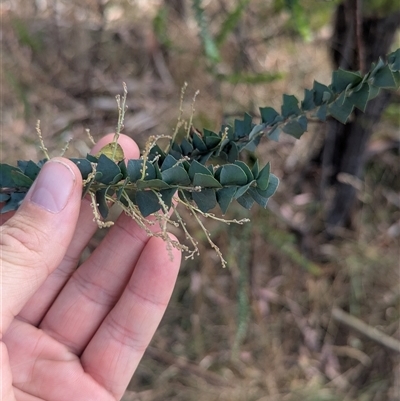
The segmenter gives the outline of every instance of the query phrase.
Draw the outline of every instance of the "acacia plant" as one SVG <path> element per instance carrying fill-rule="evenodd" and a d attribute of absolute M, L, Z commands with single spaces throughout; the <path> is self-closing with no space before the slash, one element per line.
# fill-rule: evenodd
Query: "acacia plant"
<path fill-rule="evenodd" d="M 291 95 L 284 95 L 280 113 L 270 107 L 260 107 L 261 122 L 255 123 L 247 112 L 242 120 L 236 119 L 233 126 L 223 125 L 218 132 L 205 129 L 200 133 L 192 127 L 193 106 L 189 122 L 182 119 L 182 105 L 186 84 L 182 90 L 180 113 L 176 127 L 172 135 L 150 136 L 139 159 L 125 160 L 122 149 L 118 144 L 118 138 L 123 128 L 127 92 L 125 84 L 123 97 L 117 96 L 119 115 L 114 141 L 95 155 L 88 154 L 85 158 L 70 158 L 80 170 L 83 180 L 83 196 L 91 197 L 94 217 L 100 228 L 114 224 L 106 220 L 111 206 L 116 203 L 150 235 L 163 238 L 169 247 L 176 247 L 187 252 L 187 259 L 199 253 L 196 239 L 191 236 L 179 211 L 181 207 L 185 207 L 202 228 L 210 244 L 218 254 L 224 267 L 226 263 L 221 253 L 210 237 L 201 217 L 211 218 L 226 223 L 243 223 L 248 220 L 228 220 L 210 212 L 218 206 L 223 216 L 234 199 L 247 210 L 256 203 L 265 207 L 278 186 L 279 180 L 271 171 L 270 163 L 261 166 L 258 160 L 251 166 L 239 160 L 239 155 L 243 150 L 254 152 L 263 136 L 277 141 L 281 131 L 298 139 L 306 132 L 309 119 L 324 121 L 329 116 L 345 124 L 355 108 L 364 111 L 368 101 L 376 97 L 381 89 L 398 89 L 400 85 L 400 48 L 372 65 L 365 75 L 340 69 L 333 72 L 331 84 L 327 86 L 315 81 L 312 89 L 306 89 L 302 101 Z M 1 213 L 17 210 L 44 163 L 49 159 L 38 123 L 37 130 L 45 158 L 37 162 L 31 161 L 18 161 L 17 166 L 0 163 L 0 191 Z M 168 223 L 181 227 L 192 247 L 173 242 L 167 234 Z M 161 232 L 153 233 L 148 227 L 156 222 L 160 224 Z M 164 149 L 160 146 L 160 139 L 168 138 L 168 143 Z M 150 214 L 156 218 L 149 220 Z"/>

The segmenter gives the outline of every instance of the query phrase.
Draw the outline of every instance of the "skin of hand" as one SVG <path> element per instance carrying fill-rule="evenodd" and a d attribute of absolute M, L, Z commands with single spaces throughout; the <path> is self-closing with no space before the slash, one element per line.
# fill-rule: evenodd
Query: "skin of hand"
<path fill-rule="evenodd" d="M 115 401 L 121 398 L 163 315 L 174 287 L 181 259 L 180 252 L 174 249 L 171 260 L 163 240 L 148 236 L 130 217 L 121 215 L 91 256 L 77 268 L 81 254 L 97 228 L 90 203 L 87 199 L 81 199 L 82 183 L 80 172 L 71 161 L 57 157 L 46 163 L 17 212 L 4 215 L 0 229 L 1 297 L 1 337 L 0 360 L 1 366 L 0 399 L 4 401 Z M 139 158 L 139 151 L 135 141 L 121 134 L 119 142 L 127 159 Z M 91 152 L 95 154 L 113 138 L 112 133 L 99 141 Z"/>

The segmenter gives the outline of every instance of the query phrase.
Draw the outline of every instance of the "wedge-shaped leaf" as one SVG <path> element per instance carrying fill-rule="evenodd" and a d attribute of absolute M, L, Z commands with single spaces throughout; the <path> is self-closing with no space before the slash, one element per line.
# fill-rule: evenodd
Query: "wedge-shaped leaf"
<path fill-rule="evenodd" d="M 388 61 L 390 64 L 393 71 L 400 71 L 400 48 L 388 55 Z"/>
<path fill-rule="evenodd" d="M 23 187 L 28 188 L 32 185 L 33 181 L 32 179 L 25 175 L 19 170 L 13 170 L 15 171 L 11 171 L 11 175 L 14 182 L 14 186 L 19 187 Z"/>
<path fill-rule="evenodd" d="M 282 129 L 278 126 L 277 126 L 271 130 L 268 134 L 268 137 L 272 140 L 276 142 L 280 141 L 279 140 L 279 136 L 282 131 Z"/>
<path fill-rule="evenodd" d="M 154 179 L 150 180 L 140 180 L 136 181 L 137 188 L 141 190 L 146 189 L 157 189 L 155 190 L 167 189 L 171 187 L 167 183 L 162 180 L 157 179 Z"/>
<path fill-rule="evenodd" d="M 102 153 L 99 157 L 97 165 L 96 172 L 95 180 L 101 183 L 105 184 L 109 184 L 118 182 L 118 180 L 122 178 L 122 174 L 120 169 L 117 164 L 103 154 Z"/>
<path fill-rule="evenodd" d="M 140 179 L 142 178 L 142 174 L 143 164 L 145 162 L 141 159 L 132 159 L 128 161 L 127 166 L 127 170 L 129 178 L 131 182 L 135 182 Z M 146 162 L 145 167 L 146 165 L 145 174 L 145 179 L 148 180 L 156 179 L 157 177 L 155 169 L 153 164 L 149 162 Z"/>
<path fill-rule="evenodd" d="M 217 204 L 216 193 L 214 189 L 204 189 L 199 192 L 196 191 L 192 193 L 192 197 L 194 201 L 200 210 L 204 213 L 205 213 L 214 208 Z"/>
<path fill-rule="evenodd" d="M 268 186 L 266 190 L 261 190 L 260 188 L 256 188 L 256 190 L 262 198 L 263 197 L 268 198 L 272 196 L 276 191 L 278 187 L 279 183 L 279 179 L 275 175 L 271 173 L 270 176 Z"/>
<path fill-rule="evenodd" d="M 315 115 L 319 120 L 324 122 L 326 121 L 327 113 L 327 104 L 324 104 L 319 107 L 318 108 Z"/>
<path fill-rule="evenodd" d="M 263 123 L 267 125 L 271 125 L 271 124 L 275 123 L 276 118 L 279 116 L 279 113 L 274 109 L 270 107 L 259 108 L 260 111 L 262 122 Z"/>
<path fill-rule="evenodd" d="M 204 138 L 204 141 L 208 149 L 213 149 L 219 145 L 221 141 L 221 138 L 215 135 L 213 136 L 208 136 Z"/>
<path fill-rule="evenodd" d="M 362 80 L 360 73 L 347 71 L 340 68 L 332 73 L 332 83 L 331 87 L 334 93 L 339 93 L 345 90 L 349 86 L 354 87 L 358 85 Z"/>
<path fill-rule="evenodd" d="M 123 179 L 126 179 L 128 177 L 128 173 L 126 165 L 124 160 L 123 160 L 118 163 L 118 168 L 119 166 L 122 176 L 123 174 Z"/>
<path fill-rule="evenodd" d="M 193 132 L 193 147 L 201 152 L 205 152 L 207 151 L 207 147 L 200 135 L 195 132 Z"/>
<path fill-rule="evenodd" d="M 168 169 L 161 172 L 163 182 L 164 181 L 170 185 L 188 185 L 192 182 L 191 181 L 187 172 L 184 168 L 178 165 L 176 165 L 173 167 Z"/>
<path fill-rule="evenodd" d="M 150 191 L 138 191 L 136 194 L 136 198 L 135 196 L 136 203 L 143 217 L 146 217 L 153 213 L 154 213 L 161 209 L 161 204 L 160 206 L 159 200 L 157 196 L 153 191 L 149 190 Z"/>
<path fill-rule="evenodd" d="M 182 155 L 182 151 L 181 147 L 178 143 L 174 142 L 172 142 L 171 149 L 178 153 L 180 155 Z M 179 156 L 178 159 L 180 158 Z"/>
<path fill-rule="evenodd" d="M 258 159 L 256 159 L 255 163 L 254 163 L 251 171 L 253 175 L 254 178 L 257 178 L 259 174 L 259 166 Z"/>
<path fill-rule="evenodd" d="M 92 166 L 89 160 L 82 158 L 71 158 L 70 160 L 77 166 L 81 173 L 83 179 L 87 179 L 89 174 L 92 172 Z"/>
<path fill-rule="evenodd" d="M 181 145 L 183 155 L 187 156 L 187 155 L 191 154 L 191 153 L 193 150 L 194 149 L 191 143 L 185 138 L 183 138 L 183 139 L 180 145 Z"/>
<path fill-rule="evenodd" d="M 259 124 L 254 126 L 249 135 L 249 139 L 251 140 L 258 135 L 263 132 L 264 129 L 266 128 L 267 124 Z"/>
<path fill-rule="evenodd" d="M 261 206 L 264 208 L 266 207 L 269 199 L 269 197 L 264 197 L 260 195 L 259 190 L 258 192 L 256 188 L 251 187 L 248 192 L 251 197 Z"/>
<path fill-rule="evenodd" d="M 165 159 L 161 166 L 161 172 L 165 170 L 169 169 L 178 164 L 178 159 L 177 159 L 169 154 L 168 154 Z"/>
<path fill-rule="evenodd" d="M 339 121 L 344 125 L 347 121 L 352 112 L 354 107 L 350 100 L 349 99 L 345 97 L 344 93 L 343 92 L 336 101 L 329 105 L 328 110 L 330 115 Z"/>
<path fill-rule="evenodd" d="M 109 210 L 106 199 L 107 188 L 104 188 L 97 191 L 96 192 L 96 199 L 97 207 L 103 219 L 107 218 Z"/>
<path fill-rule="evenodd" d="M 193 185 L 195 186 L 199 186 L 203 188 L 220 188 L 223 186 L 211 175 L 207 175 L 199 173 L 196 173 L 193 180 Z"/>
<path fill-rule="evenodd" d="M 168 189 L 165 189 L 160 191 L 159 193 L 163 201 L 169 209 L 171 207 L 172 203 L 173 196 L 174 196 L 177 190 L 177 188 L 172 188 Z"/>
<path fill-rule="evenodd" d="M 216 196 L 217 194 L 217 200 L 223 214 L 225 214 L 230 204 L 234 198 L 235 192 L 236 194 L 237 187 L 226 187 L 217 191 Z"/>
<path fill-rule="evenodd" d="M 41 169 L 37 164 L 30 160 L 28 161 L 18 161 L 18 166 L 24 174 L 33 180 L 35 180 L 39 173 Z"/>
<path fill-rule="evenodd" d="M 2 208 L 0 212 L 2 214 L 11 211 L 17 210 L 21 204 L 27 193 L 15 192 L 11 194 L 10 198 L 7 202 Z"/>
<path fill-rule="evenodd" d="M 234 164 L 228 164 L 223 166 L 220 175 L 220 182 L 223 186 L 232 185 L 236 185 L 241 186 L 246 184 L 247 182 L 247 177 L 244 171 L 238 166 Z"/>
<path fill-rule="evenodd" d="M 253 206 L 254 202 L 254 199 L 247 193 L 245 193 L 245 194 L 238 198 L 237 200 L 240 205 L 245 208 L 249 210 Z"/>
<path fill-rule="evenodd" d="M 247 177 L 247 182 L 253 181 L 255 177 L 253 175 L 250 169 L 247 165 L 247 164 L 239 160 L 237 160 L 233 163 L 236 165 L 240 167 L 245 173 Z"/>
<path fill-rule="evenodd" d="M 305 92 L 303 101 L 301 103 L 301 108 L 303 111 L 307 111 L 312 110 L 315 108 L 314 98 L 314 94 L 312 90 L 305 89 Z"/>
<path fill-rule="evenodd" d="M 282 127 L 282 130 L 286 133 L 298 139 L 307 131 L 307 125 L 308 121 L 306 117 L 303 115 L 291 120 Z"/>
<path fill-rule="evenodd" d="M 253 127 L 252 121 L 252 117 L 247 113 L 245 113 L 244 118 L 243 120 L 235 119 L 234 123 L 235 139 L 238 139 L 247 136 L 251 131 Z"/>
<path fill-rule="evenodd" d="M 98 158 L 90 154 L 87 154 L 86 157 L 86 159 L 93 163 L 97 163 L 98 162 Z"/>
<path fill-rule="evenodd" d="M 235 199 L 237 199 L 246 193 L 249 189 L 255 182 L 255 181 L 251 182 L 250 182 L 247 184 L 238 188 L 235 194 Z"/>
<path fill-rule="evenodd" d="M 159 158 L 161 165 L 166 156 L 165 152 L 156 144 L 151 148 L 149 155 L 153 157 L 151 160 L 153 160 L 154 157 L 159 157 Z"/>
<path fill-rule="evenodd" d="M 256 136 L 251 140 L 247 142 L 243 148 L 243 144 L 241 147 L 241 149 L 245 149 L 249 151 L 250 152 L 255 152 L 255 151 L 261 140 L 261 136 Z"/>
<path fill-rule="evenodd" d="M 195 160 L 193 160 L 190 165 L 189 171 L 188 171 L 190 179 L 193 180 L 196 173 L 199 173 L 205 175 L 211 175 L 212 177 L 212 173 L 206 167 Z"/>
<path fill-rule="evenodd" d="M 259 174 L 256 178 L 257 186 L 260 190 L 266 190 L 268 186 L 270 177 L 270 163 L 268 162 L 262 169 Z"/>
<path fill-rule="evenodd" d="M 282 110 L 281 110 L 283 118 L 287 118 L 294 115 L 296 116 L 302 113 L 298 105 L 299 101 L 296 97 L 292 95 L 288 95 L 284 94 L 283 99 Z"/>
<path fill-rule="evenodd" d="M 178 192 L 178 196 L 181 200 L 185 202 L 189 202 L 193 200 L 192 196 L 192 192 L 191 191 L 183 190 L 179 190 Z"/>
<path fill-rule="evenodd" d="M 7 187 L 14 187 L 15 185 L 13 178 L 11 173 L 14 171 L 14 172 L 18 172 L 22 173 L 20 169 L 17 167 L 6 164 L 0 164 L 0 187 L 4 188 Z"/>
<path fill-rule="evenodd" d="M 360 110 L 364 112 L 365 112 L 366 106 L 368 102 L 369 97 L 370 87 L 367 83 L 364 83 L 361 88 L 357 91 L 354 91 L 348 98 L 351 103 Z"/>
<path fill-rule="evenodd" d="M 231 163 L 238 159 L 239 155 L 239 151 L 238 147 L 235 142 L 231 142 L 229 150 L 227 154 L 228 154 L 228 161 Z"/>
<path fill-rule="evenodd" d="M 374 76 L 373 81 L 373 85 L 382 88 L 396 88 L 396 82 L 388 65 L 386 65 L 382 67 L 382 68 L 378 70 Z"/>
<path fill-rule="evenodd" d="M 328 102 L 333 94 L 330 88 L 327 87 L 327 86 L 316 81 L 314 81 L 313 87 L 314 97 L 314 101 L 315 105 L 319 106 L 323 104 L 324 103 Z"/>

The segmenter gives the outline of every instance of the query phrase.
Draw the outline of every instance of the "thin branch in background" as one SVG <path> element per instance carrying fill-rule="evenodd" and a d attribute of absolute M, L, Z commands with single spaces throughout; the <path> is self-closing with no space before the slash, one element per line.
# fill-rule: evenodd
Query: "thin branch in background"
<path fill-rule="evenodd" d="M 368 325 L 359 319 L 347 313 L 341 309 L 337 308 L 333 308 L 332 312 L 332 316 L 334 320 L 356 331 L 386 348 L 397 353 L 400 353 L 400 341 L 386 334 L 379 330 L 374 327 Z"/>
<path fill-rule="evenodd" d="M 356 42 L 358 62 L 359 66 L 359 70 L 363 73 L 366 71 L 365 64 L 365 49 L 363 41 L 363 36 L 362 27 L 363 23 L 362 10 L 362 0 L 354 0 L 355 4 L 354 16 L 355 18 L 355 24 Z"/>

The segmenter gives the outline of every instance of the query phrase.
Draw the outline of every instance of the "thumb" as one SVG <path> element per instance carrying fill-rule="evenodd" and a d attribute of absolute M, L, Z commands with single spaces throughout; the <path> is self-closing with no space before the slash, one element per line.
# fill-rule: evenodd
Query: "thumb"
<path fill-rule="evenodd" d="M 45 164 L 26 196 L 18 211 L 0 229 L 1 298 L 1 334 L 4 334 L 12 320 L 47 277 L 59 264 L 64 256 L 73 236 L 79 213 L 82 191 L 82 181 L 80 172 L 74 164 L 65 158 L 54 158 Z"/>

